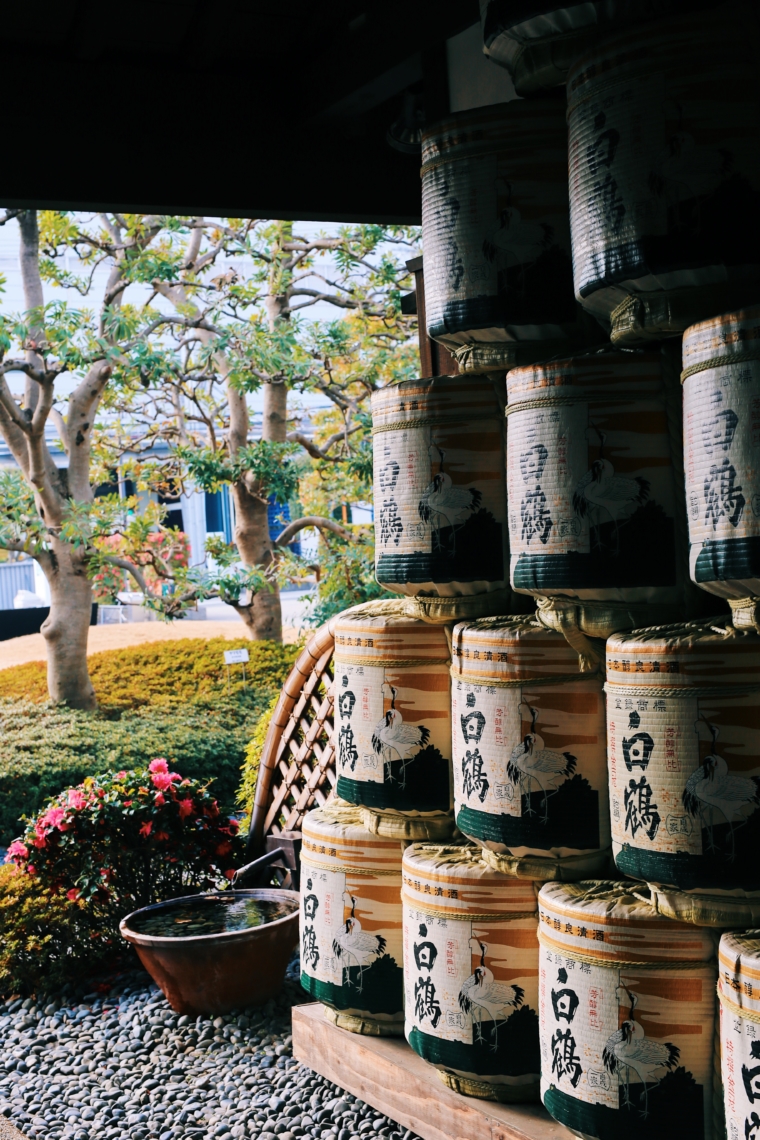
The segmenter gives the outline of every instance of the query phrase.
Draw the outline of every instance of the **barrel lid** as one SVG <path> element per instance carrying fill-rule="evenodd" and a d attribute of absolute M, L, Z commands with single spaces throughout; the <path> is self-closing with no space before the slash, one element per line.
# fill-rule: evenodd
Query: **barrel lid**
<path fill-rule="evenodd" d="M 450 656 L 449 644 L 444 626 L 430 624 L 409 616 L 405 612 L 404 599 L 380 599 L 347 610 L 335 619 L 333 627 L 336 661 L 350 659 L 356 663 L 376 664 L 380 662 L 425 664 L 448 663 Z"/>
<path fill-rule="evenodd" d="M 757 1018 L 760 1013 L 760 930 L 755 929 L 737 933 L 727 933 L 722 936 L 719 945 L 719 970 L 718 989 L 720 997 Z"/>
<path fill-rule="evenodd" d="M 754 630 L 734 629 L 730 616 L 722 615 L 716 618 L 647 628 L 613 635 L 607 642 L 607 685 L 667 687 L 715 687 L 760 684 L 760 637 Z"/>
<path fill-rule="evenodd" d="M 760 304 L 703 321 L 688 327 L 683 335 L 682 350 L 683 369 L 688 374 L 693 370 L 697 371 L 707 366 L 718 366 L 751 358 L 760 359 Z"/>
<path fill-rule="evenodd" d="M 374 432 L 417 426 L 422 422 L 435 421 L 461 423 L 462 419 L 475 420 L 503 416 L 502 389 L 497 387 L 485 376 L 467 374 L 408 380 L 380 389 L 372 394 L 371 403 Z"/>
<path fill-rule="evenodd" d="M 304 862 L 336 870 L 370 872 L 381 874 L 401 874 L 402 846 L 398 840 L 371 833 L 363 826 L 361 808 L 338 801 L 332 801 L 324 806 L 308 812 L 302 821 L 302 857 Z"/>
<path fill-rule="evenodd" d="M 533 615 L 517 616 L 491 617 L 455 625 L 452 637 L 452 678 L 465 677 L 469 680 L 482 683 L 511 681 L 516 682 L 555 676 L 565 679 L 576 674 L 582 680 L 589 680 L 589 674 L 581 674 L 579 654 L 570 646 L 563 635 L 544 626 Z"/>
<path fill-rule="evenodd" d="M 575 883 L 548 883 L 542 887 L 538 897 L 539 911 L 539 936 L 547 946 L 604 964 L 679 962 L 709 963 L 715 957 L 715 936 L 709 929 L 675 921 L 659 915 L 651 904 L 645 884 L 605 881 L 587 881 Z"/>
<path fill-rule="evenodd" d="M 530 159 L 535 160 L 536 132 L 543 130 L 555 133 L 566 138 L 565 106 L 561 101 L 545 100 L 530 101 L 519 99 L 457 112 L 424 128 L 422 132 L 422 173 L 424 178 L 427 164 L 467 157 L 472 153 L 479 154 L 507 146 L 511 147 L 523 140 L 531 143 Z"/>
<path fill-rule="evenodd" d="M 479 915 L 522 915 L 536 911 L 537 903 L 532 881 L 502 874 L 484 861 L 480 848 L 473 845 L 443 845 L 416 843 L 404 851 L 402 872 L 404 901 L 430 914 L 459 915 L 463 918 Z"/>
<path fill-rule="evenodd" d="M 523 402 L 545 400 L 549 403 L 558 398 L 575 399 L 616 396 L 636 398 L 661 391 L 662 385 L 662 364 L 658 353 L 641 351 L 625 352 L 605 350 L 558 360 L 523 366 L 509 371 L 507 375 L 508 404 L 510 408 Z"/>

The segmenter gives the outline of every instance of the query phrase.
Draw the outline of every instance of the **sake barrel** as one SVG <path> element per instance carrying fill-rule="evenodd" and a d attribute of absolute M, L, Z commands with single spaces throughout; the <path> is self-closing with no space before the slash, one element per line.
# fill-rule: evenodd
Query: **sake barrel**
<path fill-rule="evenodd" d="M 564 105 L 554 101 L 531 103 L 518 100 L 458 113 L 422 131 L 422 231 L 425 254 L 425 299 L 428 333 L 456 356 L 461 372 L 488 372 L 551 356 L 577 342 L 580 330 L 572 286 L 567 175 L 567 134 Z"/>
<path fill-rule="evenodd" d="M 401 879 L 402 845 L 397 841 L 370 832 L 363 826 L 361 814 L 355 807 L 333 802 L 309 812 L 304 818 L 302 828 L 300 915 L 301 959 L 301 984 L 310 996 L 324 1004 L 328 1018 L 345 1029 L 371 1035 L 400 1035 L 403 1031 L 403 997 Z"/>
<path fill-rule="evenodd" d="M 405 616 L 402 600 L 371 602 L 344 612 L 334 622 L 334 740 L 337 774 L 336 792 L 341 799 L 362 807 L 365 826 L 399 838 L 450 838 L 454 827 L 451 770 L 450 648 L 445 628 Z"/>
<path fill-rule="evenodd" d="M 594 668 L 603 653 L 587 637 L 606 638 L 616 631 L 694 615 L 684 611 L 691 588 L 687 564 L 680 390 L 672 353 L 639 351 L 598 353 L 511 370 L 508 376 L 508 490 L 512 588 L 539 596 L 539 619 L 564 633 Z"/>
<path fill-rule="evenodd" d="M 760 186 L 760 153 L 756 141 L 760 118 L 760 90 L 757 83 L 758 6 L 732 3 L 685 18 L 679 15 L 605 38 L 571 67 L 567 83 L 570 168 L 570 207 L 575 291 L 585 309 L 610 326 L 613 344 L 629 344 L 676 335 L 695 322 L 760 299 L 760 226 L 757 221 Z"/>
<path fill-rule="evenodd" d="M 718 991 L 720 1011 L 721 1062 L 727 1136 L 728 1140 L 756 1140 L 760 1134 L 760 930 L 754 929 L 745 932 L 724 934 L 720 941 Z"/>
<path fill-rule="evenodd" d="M 449 376 L 403 382 L 377 391 L 372 395 L 376 577 L 385 588 L 410 598 L 409 611 L 429 621 L 445 622 L 509 611 L 512 597 L 508 579 L 509 556 L 504 462 L 503 386 L 483 377 Z"/>
<path fill-rule="evenodd" d="M 603 674 L 582 674 L 579 657 L 562 635 L 541 625 L 534 617 L 489 618 L 455 626 L 452 642 L 452 726 L 455 811 L 457 826 L 469 839 L 503 858 L 500 864 L 504 870 L 543 880 L 588 877 L 606 870 L 610 842 Z"/>
<path fill-rule="evenodd" d="M 758 627 L 760 591 L 760 475 L 757 458 L 760 441 L 760 306 L 703 321 L 687 329 L 683 339 L 683 379 L 686 488 L 690 547 L 690 570 L 693 582 L 710 592 L 730 601 L 736 624 Z"/>
<path fill-rule="evenodd" d="M 734 630 L 727 616 L 710 622 L 694 622 L 640 630 L 610 638 L 607 648 L 607 730 L 613 852 L 617 866 L 624 874 L 698 894 L 707 892 L 714 897 L 715 925 L 726 925 L 740 916 L 741 892 L 758 891 L 757 855 L 760 833 L 760 638 L 755 632 Z M 728 916 L 720 921 L 720 900 L 723 892 L 738 892 L 727 896 Z"/>
<path fill-rule="evenodd" d="M 594 0 L 543 10 L 516 6 L 509 0 L 480 0 L 484 54 L 510 72 L 518 96 L 528 96 L 543 92 L 565 83 L 570 65 L 594 43 L 595 37 L 619 30 L 626 25 L 661 18 L 671 13 L 686 12 L 713 5 L 695 0 Z"/>
<path fill-rule="evenodd" d="M 547 883 L 539 892 L 539 998 L 542 1101 L 552 1116 L 577 1134 L 602 1140 L 686 1136 L 698 1140 L 721 1140 L 716 1125 L 722 1106 L 714 1101 L 716 944 L 713 931 L 661 918 L 630 883 L 595 881 L 572 884 Z"/>
<path fill-rule="evenodd" d="M 482 860 L 478 847 L 414 844 L 406 849 L 403 860 L 403 888 L 405 1031 L 409 1044 L 421 1056 L 436 1066 L 445 1084 L 461 1093 L 486 1099 L 516 1102 L 537 1099 L 540 1067 L 538 1032 L 538 956 L 536 896 L 531 882 L 500 874 Z"/>

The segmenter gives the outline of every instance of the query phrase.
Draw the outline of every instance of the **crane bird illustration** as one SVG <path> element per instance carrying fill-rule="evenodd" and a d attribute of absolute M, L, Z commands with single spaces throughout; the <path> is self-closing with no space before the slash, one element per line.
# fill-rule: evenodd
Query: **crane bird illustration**
<path fill-rule="evenodd" d="M 362 931 L 361 924 L 355 915 L 356 898 L 345 891 L 344 897 L 350 900 L 351 912 L 333 942 L 333 951 L 342 964 L 342 985 L 350 984 L 350 967 L 354 964 L 359 970 L 358 992 L 363 991 L 363 970 L 385 952 L 386 940 L 383 936 L 370 934 Z"/>
<path fill-rule="evenodd" d="M 602 1055 L 603 1063 L 610 1074 L 619 1074 L 622 1079 L 624 1073 L 626 1107 L 632 1107 L 630 1096 L 631 1072 L 635 1073 L 645 1087 L 638 1100 L 644 1099 L 644 1109 L 639 1111 L 645 1119 L 648 1114 L 648 1090 L 659 1084 L 663 1077 L 653 1081 L 653 1075 L 657 1069 L 664 1068 L 670 1071 L 676 1068 L 680 1055 L 679 1047 L 669 1042 L 660 1042 L 647 1038 L 641 1024 L 635 1021 L 634 1012 L 638 999 L 627 987 L 621 986 L 630 1001 L 630 1013 L 619 1029 L 607 1039 Z"/>
<path fill-rule="evenodd" d="M 712 737 L 711 752 L 689 778 L 682 795 L 682 803 L 688 813 L 702 822 L 706 820 L 709 832 L 710 851 L 716 850 L 713 838 L 714 813 L 720 811 L 729 825 L 732 849 L 730 859 L 736 859 L 735 831 L 748 822 L 748 817 L 742 817 L 742 812 L 747 804 L 760 805 L 760 777 L 746 777 L 730 774 L 725 759 L 716 753 L 716 744 L 719 732 L 718 727 L 705 720 Z M 733 824 L 739 818 L 739 824 Z"/>
<path fill-rule="evenodd" d="M 606 434 L 595 427 L 600 443 L 599 456 L 592 464 L 590 469 L 577 485 L 573 495 L 573 507 L 578 516 L 591 518 L 598 524 L 606 512 L 615 527 L 616 554 L 620 550 L 619 524 L 632 514 L 636 507 L 644 504 L 650 496 L 650 482 L 642 477 L 630 478 L 615 474 L 614 467 L 604 456 Z"/>
<path fill-rule="evenodd" d="M 390 707 L 374 730 L 372 738 L 372 745 L 375 753 L 383 756 L 384 766 L 388 766 L 388 779 L 390 780 L 390 764 L 395 760 L 402 761 L 401 776 L 399 781 L 401 788 L 405 787 L 406 766 L 429 741 L 430 733 L 429 728 L 404 723 L 401 712 L 395 707 L 397 692 L 395 687 L 389 686 L 392 696 Z"/>
<path fill-rule="evenodd" d="M 499 211 L 497 223 L 485 237 L 482 244 L 482 252 L 488 262 L 498 261 L 502 266 L 511 267 L 520 266 L 526 268 L 533 264 L 551 247 L 555 240 L 555 232 L 552 226 L 544 222 L 527 220 L 523 218 L 520 210 L 510 204 L 511 192 L 511 184 L 497 180 L 497 185 L 501 182 L 500 190 L 507 193 L 508 205 Z"/>
<path fill-rule="evenodd" d="M 574 774 L 578 759 L 569 752 L 559 753 L 544 747 L 544 741 L 535 731 L 539 711 L 527 705 L 531 718 L 531 730 L 513 750 L 507 765 L 507 775 L 514 785 L 519 785 L 521 795 L 526 792 L 529 796 L 532 782 L 536 781 L 544 797 L 544 814 L 542 822 L 546 823 L 548 819 L 548 797 L 558 791 L 557 781 L 563 778 L 567 778 Z M 535 814 L 528 799 L 527 815 Z"/>
<path fill-rule="evenodd" d="M 475 488 L 454 486 L 450 475 L 444 471 L 445 452 L 437 447 L 440 460 L 440 469 L 422 493 L 418 506 L 419 516 L 423 522 L 430 523 L 434 533 L 447 526 L 452 529 L 451 552 L 456 553 L 455 536 L 457 527 L 462 525 L 471 513 L 479 508 L 482 497 L 481 491 Z"/>
<path fill-rule="evenodd" d="M 475 942 L 480 948 L 480 963 L 472 974 L 462 985 L 458 998 L 460 1008 L 466 1013 L 471 1015 L 477 1041 L 483 1042 L 482 1023 L 484 1019 L 493 1023 L 490 1033 L 491 1039 L 491 1046 L 494 1051 L 498 1048 L 498 1029 L 510 1016 L 509 1009 L 513 1010 L 522 1005 L 524 998 L 524 989 L 517 985 L 508 985 L 496 982 L 492 972 L 485 964 L 487 945 L 472 937 L 469 942 Z"/>

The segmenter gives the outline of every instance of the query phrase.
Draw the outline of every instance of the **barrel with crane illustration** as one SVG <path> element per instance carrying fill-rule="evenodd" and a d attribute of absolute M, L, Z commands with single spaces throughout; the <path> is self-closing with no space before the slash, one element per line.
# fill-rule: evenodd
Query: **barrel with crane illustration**
<path fill-rule="evenodd" d="M 457 358 L 460 372 L 477 373 L 500 370 L 548 357 L 581 342 L 580 312 L 573 297 L 567 174 L 567 133 L 564 104 L 556 100 L 515 101 L 459 112 L 422 130 L 422 230 L 425 255 L 425 295 L 428 335 L 441 343 Z"/>
<path fill-rule="evenodd" d="M 683 340 L 683 371 L 685 466 L 690 549 L 690 570 L 693 581 L 702 588 L 730 601 L 735 624 L 760 628 L 760 469 L 757 462 L 760 445 L 760 305 L 698 323 L 686 330 Z"/>
<path fill-rule="evenodd" d="M 444 1083 L 463 1094 L 511 1103 L 538 1099 L 539 1063 L 537 1000 L 538 948 L 535 891 L 532 882 L 500 873 L 484 861 L 478 847 L 414 844 L 406 849 L 403 860 L 403 888 L 405 1031 L 411 1048 L 437 1068 Z"/>
<path fill-rule="evenodd" d="M 594 675 L 582 673 L 579 657 L 562 635 L 541 625 L 533 616 L 484 619 L 455 626 L 452 639 L 452 729 L 456 826 L 472 841 L 500 856 L 505 870 L 542 880 L 584 878 L 603 873 L 608 865 L 610 840 L 605 711 L 602 669 Z"/>
<path fill-rule="evenodd" d="M 607 647 L 607 729 L 613 854 L 622 873 L 657 884 L 657 907 L 664 912 L 719 926 L 742 925 L 760 916 L 757 866 L 760 832 L 760 638 L 754 631 L 735 630 L 729 617 L 640 630 L 610 638 Z"/>
<path fill-rule="evenodd" d="M 716 1046 L 716 936 L 713 931 L 659 916 L 648 899 L 645 887 L 623 882 L 588 881 L 571 884 L 547 883 L 539 892 L 539 1001 L 542 1101 L 553 1117 L 578 1135 L 606 1140 L 663 1140 L 685 1135 L 695 1140 L 722 1140 L 722 1108 Z"/>
<path fill-rule="evenodd" d="M 570 206 L 575 292 L 584 309 L 610 328 L 613 344 L 633 345 L 677 335 L 695 322 L 760 300 L 760 230 L 756 221 L 760 199 L 760 153 L 756 142 L 760 121 L 760 90 L 757 83 L 757 41 L 760 13 L 755 3 L 729 3 L 685 16 L 679 13 L 598 39 L 570 68 L 567 85 Z"/>
<path fill-rule="evenodd" d="M 604 639 L 616 631 L 694 616 L 686 607 L 704 605 L 705 600 L 689 581 L 683 481 L 682 421 L 678 351 L 620 352 L 608 350 L 513 370 L 508 373 L 508 437 L 507 458 L 512 588 L 538 597 L 539 620 L 561 632 L 596 667 L 604 652 L 587 638 Z"/>
<path fill-rule="evenodd" d="M 327 1018 L 345 1029 L 369 1035 L 399 1035 L 403 1033 L 403 998 L 401 884 L 402 843 L 367 831 L 358 808 L 332 802 L 305 815 L 302 829 L 300 913 L 301 983 L 309 995 L 324 1004 Z"/>
<path fill-rule="evenodd" d="M 738 933 L 727 933 L 720 937 L 718 991 L 720 1014 L 721 1061 L 727 1140 L 757 1140 L 760 1135 L 760 930 L 754 929 Z"/>
<path fill-rule="evenodd" d="M 509 582 L 509 555 L 505 477 L 504 382 L 492 382 L 488 377 L 441 376 L 430 379 L 410 380 L 381 389 L 372 395 L 376 579 L 387 589 L 407 597 L 409 612 L 427 621 L 443 623 L 501 612 L 515 612 Z"/>
<path fill-rule="evenodd" d="M 504 0 L 480 0 L 484 52 L 492 61 L 505 67 L 512 77 L 517 94 L 524 97 L 539 94 L 566 83 L 569 67 L 602 35 L 613 33 L 628 25 L 660 19 L 672 13 L 687 13 L 700 8 L 714 6 L 716 0 L 593 0 L 561 6 L 550 3 L 521 7 Z"/>
<path fill-rule="evenodd" d="M 450 647 L 446 629 L 407 616 L 402 599 L 369 602 L 344 612 L 334 621 L 334 734 L 338 797 L 362 808 L 366 827 L 402 838 L 449 838 L 454 828 L 451 777 Z"/>

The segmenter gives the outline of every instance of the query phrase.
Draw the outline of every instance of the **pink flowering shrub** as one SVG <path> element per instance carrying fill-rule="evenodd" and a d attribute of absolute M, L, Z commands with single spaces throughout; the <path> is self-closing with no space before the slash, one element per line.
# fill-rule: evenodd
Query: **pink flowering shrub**
<path fill-rule="evenodd" d="M 80 958 L 102 957 L 109 946 L 121 950 L 118 921 L 133 909 L 159 900 L 216 888 L 230 877 L 241 860 L 243 845 L 237 822 L 222 814 L 208 786 L 170 771 L 166 759 L 156 757 L 146 769 L 115 772 L 93 777 L 53 798 L 35 818 L 25 820 L 26 832 L 9 846 L 6 858 L 41 891 L 51 892 L 77 911 L 78 927 L 92 919 L 88 945 L 82 945 Z"/>

